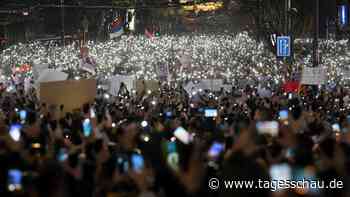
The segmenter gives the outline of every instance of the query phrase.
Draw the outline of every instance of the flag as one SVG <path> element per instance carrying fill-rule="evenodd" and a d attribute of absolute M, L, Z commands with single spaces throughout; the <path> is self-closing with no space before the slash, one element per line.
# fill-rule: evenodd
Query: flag
<path fill-rule="evenodd" d="M 149 30 L 146 28 L 145 31 L 145 35 L 149 38 L 153 38 L 155 36 L 154 32 Z"/>
<path fill-rule="evenodd" d="M 288 81 L 282 85 L 282 90 L 287 93 L 296 93 L 298 92 L 300 88 L 300 84 L 299 81 Z"/>
<path fill-rule="evenodd" d="M 121 17 L 117 17 L 110 25 L 110 37 L 111 39 L 121 36 L 124 32 L 124 27 L 125 21 L 124 23 L 123 17 L 119 16 Z"/>

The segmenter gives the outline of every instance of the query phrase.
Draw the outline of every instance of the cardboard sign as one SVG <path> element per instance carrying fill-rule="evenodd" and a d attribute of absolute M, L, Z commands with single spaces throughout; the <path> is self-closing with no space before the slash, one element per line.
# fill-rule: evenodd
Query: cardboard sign
<path fill-rule="evenodd" d="M 96 80 L 92 79 L 90 80 L 70 80 L 51 82 L 46 82 L 40 83 L 40 102 L 44 102 L 48 105 L 55 105 L 60 106 L 62 103 L 64 106 L 64 112 L 70 112 L 75 109 L 79 109 L 85 103 L 89 103 L 93 102 L 96 96 Z"/>

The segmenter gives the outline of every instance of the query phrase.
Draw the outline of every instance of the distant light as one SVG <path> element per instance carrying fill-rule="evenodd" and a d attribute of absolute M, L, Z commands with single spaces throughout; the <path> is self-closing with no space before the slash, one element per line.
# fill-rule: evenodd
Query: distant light
<path fill-rule="evenodd" d="M 147 127 L 148 125 L 147 121 L 142 121 L 141 124 L 142 127 Z"/>
<path fill-rule="evenodd" d="M 348 19 L 349 9 L 347 5 L 342 5 L 338 7 L 338 11 L 339 17 L 340 25 L 344 27 L 345 26 L 348 24 Z"/>
<path fill-rule="evenodd" d="M 150 139 L 149 136 L 145 136 L 143 140 L 146 142 L 149 142 Z"/>
<path fill-rule="evenodd" d="M 8 190 L 12 192 L 15 191 L 16 188 L 14 184 L 9 184 L 8 186 Z"/>
<path fill-rule="evenodd" d="M 28 16 L 29 14 L 30 13 L 26 11 L 22 13 L 23 15 L 24 16 Z"/>

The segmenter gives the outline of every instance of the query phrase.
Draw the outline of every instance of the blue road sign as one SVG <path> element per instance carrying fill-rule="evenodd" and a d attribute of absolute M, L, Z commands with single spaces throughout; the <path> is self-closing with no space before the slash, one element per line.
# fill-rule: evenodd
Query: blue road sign
<path fill-rule="evenodd" d="M 280 57 L 289 57 L 291 54 L 291 40 L 290 36 L 281 36 L 277 37 L 277 56 Z"/>

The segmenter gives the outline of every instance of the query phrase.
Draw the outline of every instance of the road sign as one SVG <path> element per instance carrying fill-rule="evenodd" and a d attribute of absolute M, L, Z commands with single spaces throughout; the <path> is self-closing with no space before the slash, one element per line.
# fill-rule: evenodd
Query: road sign
<path fill-rule="evenodd" d="M 281 36 L 277 37 L 277 56 L 280 57 L 289 57 L 291 54 L 291 40 L 290 36 Z"/>

